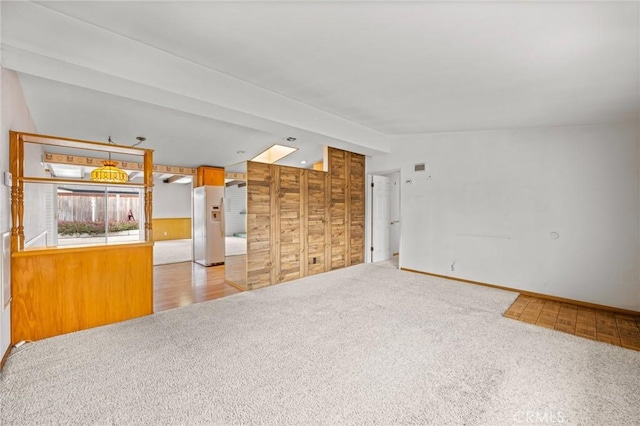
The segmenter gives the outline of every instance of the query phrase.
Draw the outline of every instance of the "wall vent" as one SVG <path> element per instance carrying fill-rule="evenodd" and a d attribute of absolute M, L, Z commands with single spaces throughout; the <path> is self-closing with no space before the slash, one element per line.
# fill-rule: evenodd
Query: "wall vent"
<path fill-rule="evenodd" d="M 415 164 L 414 167 L 414 172 L 422 172 L 426 171 L 426 168 L 425 163 L 421 163 L 419 164 Z"/>

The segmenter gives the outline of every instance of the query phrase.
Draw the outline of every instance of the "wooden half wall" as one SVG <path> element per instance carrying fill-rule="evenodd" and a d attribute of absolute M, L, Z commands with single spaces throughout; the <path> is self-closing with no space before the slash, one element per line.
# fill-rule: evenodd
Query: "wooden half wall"
<path fill-rule="evenodd" d="M 14 344 L 22 340 L 34 340 L 147 315 L 153 313 L 153 228 L 151 220 L 153 216 L 153 150 L 51 136 L 10 131 L 10 168 L 13 178 L 11 192 L 11 339 Z M 102 187 L 106 186 L 138 188 L 144 195 L 144 242 L 68 247 L 25 248 L 25 213 L 35 215 L 48 213 L 25 202 L 25 183 L 36 185 L 67 184 Z M 26 143 L 77 149 L 103 154 L 110 153 L 138 156 L 142 161 L 143 183 L 131 182 L 101 182 L 54 177 L 31 176 L 25 172 L 25 147 Z"/>
<path fill-rule="evenodd" d="M 249 162 L 247 166 L 247 289 L 254 289 L 364 262 L 364 226 L 365 156 L 331 148 L 328 152 L 329 158 L 329 172 Z"/>
<path fill-rule="evenodd" d="M 91 246 L 72 248 L 50 248 L 12 253 L 12 344 L 23 340 L 36 340 L 125 320 L 153 313 L 153 265 L 153 242 Z"/>
<path fill-rule="evenodd" d="M 187 217 L 181 217 L 179 218 L 153 218 L 152 221 L 154 232 L 154 241 L 174 240 L 181 239 L 190 239 L 192 236 L 191 218 Z"/>

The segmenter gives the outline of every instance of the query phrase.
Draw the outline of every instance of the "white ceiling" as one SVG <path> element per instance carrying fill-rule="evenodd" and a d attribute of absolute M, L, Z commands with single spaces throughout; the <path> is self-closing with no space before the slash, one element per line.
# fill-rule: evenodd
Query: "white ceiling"
<path fill-rule="evenodd" d="M 287 143 L 272 134 L 162 107 L 28 75 L 20 73 L 20 80 L 34 120 L 38 127 L 38 131 L 43 133 L 88 140 L 106 142 L 110 135 L 116 144 L 129 145 L 136 143 L 136 136 L 143 136 L 148 139 L 140 147 L 154 149 L 154 163 L 159 164 L 181 166 L 196 166 L 201 165 L 224 166 L 251 159 L 274 143 Z M 299 161 L 306 160 L 310 162 L 322 160 L 322 146 L 302 141 L 299 150 L 278 164 L 304 167 Z"/>
<path fill-rule="evenodd" d="M 2 3 L 4 65 L 19 71 L 40 132 L 56 126 L 56 134 L 94 138 L 108 133 L 130 139 L 141 133 L 158 142 L 164 135 L 174 141 L 188 126 L 197 128 L 182 152 L 176 152 L 176 161 L 194 164 L 187 153 L 204 147 L 231 157 L 237 146 L 292 136 L 310 144 L 328 144 L 372 155 L 391 150 L 389 135 L 466 130 L 610 123 L 637 119 L 640 71 L 640 5 L 636 2 L 164 2 L 80 2 Z M 56 97 L 35 93 L 40 90 L 67 94 L 59 109 L 70 109 L 67 120 L 62 111 L 47 114 Z M 79 87 L 66 89 L 29 78 L 27 74 Z M 134 115 L 117 109 L 133 107 Z M 105 108 L 91 105 L 105 102 Z"/>

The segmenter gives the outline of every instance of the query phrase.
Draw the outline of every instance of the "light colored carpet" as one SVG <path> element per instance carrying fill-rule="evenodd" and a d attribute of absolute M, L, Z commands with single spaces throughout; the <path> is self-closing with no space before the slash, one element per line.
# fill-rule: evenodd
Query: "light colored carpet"
<path fill-rule="evenodd" d="M 241 255 L 246 254 L 247 246 L 247 241 L 245 238 L 235 237 L 231 237 L 227 236 L 225 239 L 225 256 L 230 256 Z"/>
<path fill-rule="evenodd" d="M 154 244 L 154 251 L 153 255 L 154 259 L 154 265 L 157 265 L 192 261 L 192 239 L 181 239 L 177 240 L 156 241 Z"/>
<path fill-rule="evenodd" d="M 8 360 L 0 380 L 0 418 L 3 424 L 58 423 L 91 424 L 438 424 L 496 425 L 529 424 L 637 425 L 640 418 L 640 353 L 503 318 L 501 314 L 512 302 L 517 294 L 399 271 L 389 262 L 371 265 L 361 265 L 289 283 L 156 314 L 148 317 L 28 344 Z"/>

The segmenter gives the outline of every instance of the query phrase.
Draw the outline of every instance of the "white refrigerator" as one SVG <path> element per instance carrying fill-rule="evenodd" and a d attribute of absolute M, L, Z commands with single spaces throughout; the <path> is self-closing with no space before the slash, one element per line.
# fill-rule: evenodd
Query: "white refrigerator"
<path fill-rule="evenodd" d="M 206 266 L 224 264 L 225 258 L 225 237 L 224 214 L 224 186 L 202 186 L 194 189 L 193 204 L 193 245 L 194 261 L 199 264 Z"/>

